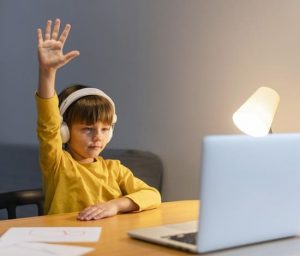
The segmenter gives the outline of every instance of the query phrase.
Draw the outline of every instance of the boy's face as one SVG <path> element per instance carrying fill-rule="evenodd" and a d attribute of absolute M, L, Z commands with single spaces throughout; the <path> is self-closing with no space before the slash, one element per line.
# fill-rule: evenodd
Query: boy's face
<path fill-rule="evenodd" d="M 103 124 L 102 122 L 98 122 L 92 125 L 88 125 L 83 123 L 75 123 L 71 125 L 70 132 L 70 140 L 68 144 L 68 149 L 74 159 L 80 162 L 85 163 L 90 163 L 94 161 L 95 157 L 97 157 L 100 153 L 104 149 L 108 142 L 111 125 L 107 124 Z"/>

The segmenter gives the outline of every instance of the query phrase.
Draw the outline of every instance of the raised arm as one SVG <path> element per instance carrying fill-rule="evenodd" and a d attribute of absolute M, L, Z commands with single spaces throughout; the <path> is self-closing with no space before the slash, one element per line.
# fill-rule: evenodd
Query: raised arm
<path fill-rule="evenodd" d="M 52 21 L 48 19 L 45 30 L 44 35 L 43 34 L 42 29 L 38 28 L 37 31 L 38 55 L 39 67 L 39 82 L 37 91 L 38 95 L 42 98 L 49 98 L 53 96 L 55 92 L 55 81 L 56 71 L 60 68 L 79 55 L 79 51 L 71 51 L 65 54 L 63 52 L 63 47 L 67 39 L 71 26 L 70 24 L 67 24 L 59 36 L 60 23 L 60 19 L 56 19 L 54 25 L 53 29 L 51 32 Z"/>

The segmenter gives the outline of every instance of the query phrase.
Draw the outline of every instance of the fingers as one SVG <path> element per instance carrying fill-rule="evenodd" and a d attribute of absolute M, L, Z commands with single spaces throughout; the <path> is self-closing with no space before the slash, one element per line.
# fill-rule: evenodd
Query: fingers
<path fill-rule="evenodd" d="M 86 212 L 83 217 L 83 220 L 91 220 L 96 218 L 94 217 L 100 214 L 103 213 L 104 209 L 100 207 L 94 207 L 89 210 L 91 211 Z"/>
<path fill-rule="evenodd" d="M 66 54 L 65 55 L 65 63 L 67 63 L 81 54 L 80 53 L 79 51 L 72 51 Z"/>
<path fill-rule="evenodd" d="M 91 207 L 86 208 L 83 212 L 79 213 L 77 218 L 80 220 L 90 220 L 94 219 L 94 217 L 102 213 L 104 209 L 100 208 L 102 207 L 91 206 Z"/>
<path fill-rule="evenodd" d="M 92 212 L 96 210 L 96 206 L 91 206 L 86 208 L 78 214 L 78 218 L 83 218 L 87 216 Z"/>
<path fill-rule="evenodd" d="M 68 36 L 69 32 L 71 28 L 71 25 L 69 24 L 67 24 L 64 29 L 59 39 L 59 40 L 62 44 L 63 46 Z"/>
<path fill-rule="evenodd" d="M 103 204 L 101 205 L 95 205 L 87 208 L 78 214 L 77 219 L 80 220 L 84 221 L 101 219 L 102 218 L 109 217 L 117 214 L 117 211 L 114 210 L 114 207 L 107 205 Z"/>
<path fill-rule="evenodd" d="M 60 27 L 61 22 L 60 19 L 56 19 L 54 25 L 52 33 L 51 32 L 52 20 L 48 20 L 46 24 L 45 30 L 44 41 L 54 39 L 52 40 L 58 40 L 63 44 L 64 44 L 68 36 L 69 32 L 71 28 L 71 25 L 69 24 L 66 25 L 59 38 L 60 39 L 58 39 Z M 38 28 L 37 33 L 38 43 L 40 44 L 43 40 L 42 30 Z"/>
<path fill-rule="evenodd" d="M 50 36 L 51 30 L 52 21 L 50 20 L 48 20 L 46 24 L 45 33 L 45 40 L 50 40 Z"/>
<path fill-rule="evenodd" d="M 43 42 L 42 31 L 39 27 L 36 32 L 37 38 L 37 42 L 39 47 Z"/>
<path fill-rule="evenodd" d="M 38 50 L 39 64 L 45 69 L 53 69 L 57 70 L 78 56 L 79 56 L 79 51 L 71 51 L 64 55 L 63 48 L 64 44 L 68 36 L 71 27 L 68 23 L 60 34 L 60 29 L 61 23 L 60 19 L 56 19 L 55 22 L 48 20 L 45 27 L 45 31 L 39 28 L 37 29 L 36 33 L 38 44 Z M 53 22 L 53 28 L 51 27 Z"/>
<path fill-rule="evenodd" d="M 52 33 L 52 39 L 53 39 L 57 40 L 60 27 L 60 19 L 56 19 L 55 22 L 54 27 Z"/>

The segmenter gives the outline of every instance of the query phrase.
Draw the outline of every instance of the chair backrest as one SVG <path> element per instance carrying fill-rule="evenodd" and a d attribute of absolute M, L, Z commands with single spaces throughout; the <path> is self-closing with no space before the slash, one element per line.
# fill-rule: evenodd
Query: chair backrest
<path fill-rule="evenodd" d="M 28 205 L 29 205 L 33 204 L 37 206 L 37 211 L 40 216 L 44 214 L 43 207 L 44 197 L 42 189 L 33 189 L 29 190 L 23 190 L 0 193 L 0 209 L 6 209 L 7 213 L 8 219 L 13 219 L 17 218 L 17 206 Z"/>
<path fill-rule="evenodd" d="M 101 154 L 104 158 L 109 159 L 115 159 L 120 160 L 122 164 L 129 168 L 135 176 L 139 178 L 145 182 L 149 185 L 154 187 L 161 192 L 162 188 L 163 176 L 163 165 L 161 159 L 155 154 L 151 152 L 144 151 L 138 150 L 114 149 L 105 149 Z"/>

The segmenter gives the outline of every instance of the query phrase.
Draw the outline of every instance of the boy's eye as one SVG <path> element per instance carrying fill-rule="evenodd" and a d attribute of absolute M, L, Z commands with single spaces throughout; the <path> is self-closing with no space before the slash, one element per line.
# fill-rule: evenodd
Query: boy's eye
<path fill-rule="evenodd" d="M 109 128 L 102 128 L 101 130 L 102 134 L 108 134 L 109 130 Z"/>
<path fill-rule="evenodd" d="M 86 132 L 92 132 L 93 130 L 94 129 L 90 127 L 87 127 L 83 128 L 83 131 Z"/>

